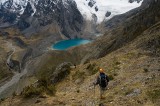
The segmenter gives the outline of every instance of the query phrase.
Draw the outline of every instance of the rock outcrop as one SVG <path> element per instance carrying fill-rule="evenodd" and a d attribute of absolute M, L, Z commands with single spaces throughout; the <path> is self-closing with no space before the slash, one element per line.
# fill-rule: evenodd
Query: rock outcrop
<path fill-rule="evenodd" d="M 27 46 L 27 45 L 22 39 L 18 37 L 14 37 L 13 40 L 16 45 L 21 48 L 26 48 Z"/>
<path fill-rule="evenodd" d="M 129 0 L 130 3 L 136 2 L 138 3 L 143 0 Z"/>
<path fill-rule="evenodd" d="M 73 64 L 69 62 L 65 62 L 61 64 L 56 68 L 56 69 L 51 76 L 51 81 L 54 85 L 55 84 L 62 80 L 70 73 L 70 68 L 71 70 L 70 66 L 73 66 Z"/>

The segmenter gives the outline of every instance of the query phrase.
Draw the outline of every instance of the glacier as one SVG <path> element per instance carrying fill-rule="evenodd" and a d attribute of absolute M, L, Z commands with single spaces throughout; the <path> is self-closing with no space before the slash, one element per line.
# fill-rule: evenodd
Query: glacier
<path fill-rule="evenodd" d="M 125 13 L 126 12 L 135 8 L 139 7 L 143 1 L 143 0 L 138 3 L 138 2 L 129 3 L 129 0 L 75 0 L 75 1 L 77 4 L 77 6 L 82 15 L 88 20 L 92 20 L 92 16 L 94 13 L 97 17 L 97 23 L 99 23 L 103 21 L 103 20 L 107 20 L 111 18 L 116 15 Z M 94 7 L 90 7 L 88 4 L 89 2 L 93 2 L 91 1 L 96 2 L 93 6 Z M 108 12 L 111 12 L 111 15 L 108 17 L 107 17 L 104 15 Z M 96 6 L 98 9 L 98 11 L 95 11 Z"/>

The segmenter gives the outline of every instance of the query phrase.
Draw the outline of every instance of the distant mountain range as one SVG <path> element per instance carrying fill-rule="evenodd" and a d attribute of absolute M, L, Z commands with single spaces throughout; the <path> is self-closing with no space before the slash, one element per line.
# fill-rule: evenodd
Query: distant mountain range
<path fill-rule="evenodd" d="M 140 6 L 143 0 L 99 0 L 101 1 L 95 0 L 1 0 L 0 3 L 0 28 L 2 28 L 9 27 L 14 25 L 15 26 L 23 32 L 26 36 L 30 36 L 37 33 L 41 31 L 41 29 L 47 29 L 49 25 L 54 24 L 51 26 L 58 27 L 59 30 L 60 28 L 60 33 L 62 33 L 65 37 L 70 38 L 81 37 L 79 36 L 84 35 L 84 31 L 86 28 L 89 30 L 88 26 L 86 25 L 86 21 L 92 21 L 93 25 L 90 29 L 91 29 L 95 30 L 93 26 L 98 24 L 96 23 L 101 23 L 102 21 L 107 20 L 116 15 L 124 13 L 132 9 Z M 117 5 L 117 4 L 121 4 L 122 5 Z"/>

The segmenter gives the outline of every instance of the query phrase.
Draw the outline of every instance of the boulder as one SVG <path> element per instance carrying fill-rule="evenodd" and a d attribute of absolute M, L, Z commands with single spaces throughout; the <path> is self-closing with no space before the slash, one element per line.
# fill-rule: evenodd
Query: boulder
<path fill-rule="evenodd" d="M 69 62 L 65 62 L 61 64 L 55 69 L 55 70 L 51 76 L 51 82 L 54 84 L 60 81 L 66 77 L 70 72 L 71 67 L 70 69 L 70 67 L 74 65 L 73 64 Z"/>
<path fill-rule="evenodd" d="M 127 96 L 127 97 L 138 96 L 141 92 L 141 90 L 139 89 L 134 89 L 133 92 L 129 93 Z"/>

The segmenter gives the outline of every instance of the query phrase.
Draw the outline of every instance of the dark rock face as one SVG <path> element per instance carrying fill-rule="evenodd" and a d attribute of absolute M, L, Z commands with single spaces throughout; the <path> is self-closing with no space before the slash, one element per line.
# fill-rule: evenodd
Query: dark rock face
<path fill-rule="evenodd" d="M 55 23 L 59 26 L 62 33 L 63 34 L 68 38 L 70 38 L 71 34 L 73 36 L 78 36 L 78 33 L 81 32 L 83 24 L 83 18 L 81 14 L 77 8 L 75 1 L 71 0 L 37 0 L 34 2 L 29 1 L 25 0 L 24 3 L 25 5 L 25 3 L 28 5 L 19 6 L 19 8 L 14 8 L 15 11 L 11 11 L 14 4 L 12 0 L 9 0 L 3 4 L 1 4 L 0 9 L 0 19 L 2 20 L 0 23 L 0 25 L 5 23 L 9 23 L 9 25 L 16 25 L 21 31 L 25 31 L 26 29 L 30 28 L 35 25 L 38 25 L 37 30 L 44 29 L 47 27 L 45 26 Z M 34 33 L 36 33 L 36 31 L 31 31 Z M 24 10 L 24 12 L 21 11 Z"/>
<path fill-rule="evenodd" d="M 21 68 L 25 68 L 26 63 L 29 59 L 30 58 L 31 58 L 33 53 L 33 49 L 32 48 L 28 48 L 25 52 L 21 61 Z"/>
<path fill-rule="evenodd" d="M 23 48 L 27 47 L 27 43 L 26 45 L 22 39 L 18 37 L 14 37 L 13 40 L 16 44 L 18 46 L 22 48 Z"/>
<path fill-rule="evenodd" d="M 93 23 L 94 21 L 96 23 L 98 19 L 96 15 L 97 14 L 92 14 Z"/>
<path fill-rule="evenodd" d="M 97 12 L 99 10 L 97 6 L 96 5 L 95 10 Z"/>
<path fill-rule="evenodd" d="M 21 31 L 25 30 L 25 29 L 30 27 L 30 23 L 26 22 L 26 21 L 22 19 L 18 21 L 17 26 Z"/>
<path fill-rule="evenodd" d="M 7 62 L 7 64 L 9 68 L 15 70 L 13 71 L 18 71 L 20 74 L 21 71 L 20 62 L 16 60 L 12 60 L 12 58 L 9 62 L 8 64 Z"/>
<path fill-rule="evenodd" d="M 111 14 L 111 12 L 107 11 L 108 12 L 104 15 L 107 17 L 109 17 Z"/>
<path fill-rule="evenodd" d="M 88 4 L 88 6 L 93 7 L 94 6 L 96 2 L 94 0 L 90 0 Z"/>
<path fill-rule="evenodd" d="M 4 37 L 2 38 L 4 39 L 8 39 L 9 37 L 9 33 L 7 32 L 0 31 L 0 36 Z"/>
<path fill-rule="evenodd" d="M 63 62 L 65 63 L 60 64 L 56 69 L 52 75 L 51 80 L 51 82 L 55 84 L 56 83 L 60 81 L 66 76 L 70 73 L 70 66 L 73 66 L 73 64 L 68 62 Z"/>
<path fill-rule="evenodd" d="M 91 0 L 86 0 L 88 4 L 89 9 L 90 8 L 94 8 L 95 12 L 99 11 L 99 7 L 95 4 L 99 1 Z"/>
<path fill-rule="evenodd" d="M 129 0 L 130 3 L 136 2 L 138 3 L 143 0 Z"/>
<path fill-rule="evenodd" d="M 20 74 L 21 70 L 20 62 L 16 60 L 12 60 L 11 58 L 11 62 L 13 63 L 12 69 L 16 70 L 16 72 L 17 70 Z"/>

